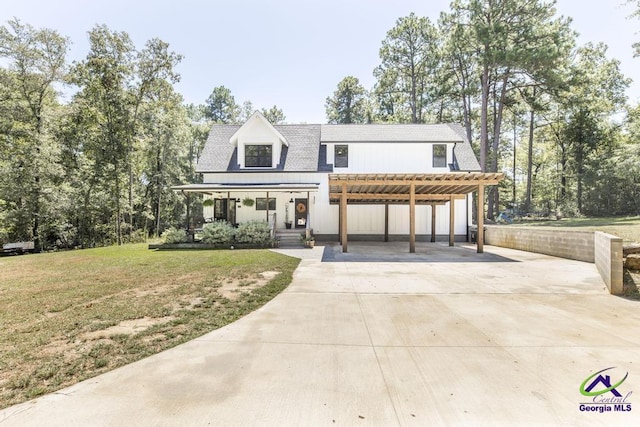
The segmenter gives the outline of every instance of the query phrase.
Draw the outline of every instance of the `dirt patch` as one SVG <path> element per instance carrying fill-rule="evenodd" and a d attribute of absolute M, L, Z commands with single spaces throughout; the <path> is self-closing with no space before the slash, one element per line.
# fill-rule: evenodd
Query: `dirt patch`
<path fill-rule="evenodd" d="M 165 316 L 167 317 L 157 318 L 145 317 L 143 318 L 123 321 L 116 325 L 108 328 L 86 333 L 81 335 L 81 338 L 88 340 L 96 340 L 105 337 L 110 337 L 110 336 L 123 334 L 130 335 L 142 332 L 152 326 L 169 322 L 175 318 L 172 316 Z"/>
<path fill-rule="evenodd" d="M 248 292 L 254 289 L 259 288 L 267 284 L 271 280 L 281 273 L 277 271 L 265 271 L 254 276 L 254 277 L 239 279 L 232 279 L 222 284 L 216 291 L 223 297 L 233 301 L 237 300 L 243 292 Z"/>
<path fill-rule="evenodd" d="M 640 271 L 627 269 L 624 269 L 623 276 L 623 288 L 624 286 L 623 294 L 625 297 L 636 300 L 640 300 Z"/>

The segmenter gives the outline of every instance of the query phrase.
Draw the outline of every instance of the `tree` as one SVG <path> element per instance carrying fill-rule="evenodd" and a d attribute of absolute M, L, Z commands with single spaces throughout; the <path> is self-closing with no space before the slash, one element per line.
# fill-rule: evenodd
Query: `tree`
<path fill-rule="evenodd" d="M 624 106 L 626 99 L 625 91 L 631 82 L 620 72 L 618 60 L 609 60 L 606 56 L 607 47 L 603 44 L 594 45 L 590 43 L 577 50 L 576 59 L 571 69 L 572 77 L 572 86 L 563 96 L 563 109 L 565 113 L 564 120 L 566 124 L 563 135 L 569 145 L 573 160 L 573 166 L 576 176 L 576 202 L 578 214 L 583 212 L 583 187 L 587 157 L 602 143 L 605 142 L 610 117 Z"/>
<path fill-rule="evenodd" d="M 57 178 L 56 158 L 58 153 L 58 147 L 51 137 L 50 115 L 56 108 L 54 84 L 64 79 L 66 63 L 65 59 L 69 43 L 68 39 L 53 30 L 47 29 L 36 29 L 14 18 L 0 29 L 0 58 L 5 58 L 10 66 L 8 72 L 3 72 L 2 78 L 10 89 L 8 95 L 13 101 L 10 111 L 12 134 L 7 140 L 9 144 L 12 158 L 11 167 L 20 169 L 10 174 L 17 179 L 10 190 L 13 206 L 25 223 L 30 223 L 29 237 L 25 229 L 20 233 L 22 238 L 32 237 L 37 251 L 42 247 L 41 225 L 45 192 L 51 194 Z"/>
<path fill-rule="evenodd" d="M 550 78 L 548 73 L 558 69 L 566 58 L 575 36 L 569 27 L 569 20 L 555 17 L 554 1 L 547 3 L 537 0 L 524 1 L 520 0 L 454 0 L 450 14 L 444 14 L 441 21 L 459 29 L 448 32 L 461 39 L 449 46 L 464 52 L 448 52 L 450 58 L 446 61 L 456 67 L 462 67 L 455 73 L 459 77 L 470 78 L 476 81 L 468 86 L 477 88 L 480 100 L 480 164 L 483 171 L 497 171 L 501 130 L 505 106 L 509 101 L 510 91 L 522 87 L 542 85 Z M 496 191 L 492 189 L 489 193 L 489 204 L 488 217 L 493 218 L 499 204 Z M 460 58 L 473 62 L 473 67 L 461 62 Z M 463 96 L 467 90 L 462 90 Z"/>
<path fill-rule="evenodd" d="M 413 123 L 421 123 L 425 121 L 425 109 L 433 100 L 433 87 L 431 77 L 432 71 L 436 69 L 439 62 L 437 45 L 438 41 L 437 31 L 429 19 L 425 17 L 418 17 L 413 12 L 409 16 L 398 19 L 394 28 L 389 30 L 380 50 L 381 64 L 373 71 L 377 79 L 375 93 L 382 110 L 382 119 L 396 121 L 409 121 Z"/>
<path fill-rule="evenodd" d="M 282 124 L 286 121 L 286 117 L 281 109 L 274 105 L 268 110 L 264 108 L 261 111 L 262 113 L 269 122 L 273 124 Z"/>
<path fill-rule="evenodd" d="M 328 123 L 346 124 L 353 123 L 365 123 L 371 121 L 367 110 L 367 92 L 356 77 L 348 76 L 339 81 L 337 88 L 332 97 L 326 97 L 325 108 Z"/>
<path fill-rule="evenodd" d="M 241 111 L 229 89 L 223 86 L 219 86 L 214 88 L 212 92 L 206 101 L 206 117 L 216 123 L 237 123 Z"/>

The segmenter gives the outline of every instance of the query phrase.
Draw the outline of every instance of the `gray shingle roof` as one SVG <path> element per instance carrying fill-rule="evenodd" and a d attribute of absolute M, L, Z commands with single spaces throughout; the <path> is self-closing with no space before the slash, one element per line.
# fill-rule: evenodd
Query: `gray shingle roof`
<path fill-rule="evenodd" d="M 275 170 L 286 171 L 317 171 L 320 146 L 320 125 L 275 125 L 274 128 L 283 135 L 289 145 L 283 152 L 284 162 Z M 196 168 L 196 172 L 222 172 L 234 170 L 238 170 L 237 163 L 236 147 L 229 142 L 232 136 L 242 125 L 213 125 Z"/>
<path fill-rule="evenodd" d="M 466 131 L 461 125 L 455 124 L 447 124 L 458 136 L 463 141 L 458 143 L 454 146 L 454 154 L 460 170 L 463 171 L 481 171 L 481 168 L 471 145 L 466 136 Z"/>
<path fill-rule="evenodd" d="M 419 124 L 349 124 L 347 125 L 322 125 L 322 133 L 321 138 L 323 142 L 434 142 L 456 142 L 460 141 L 460 135 L 447 124 L 437 124 L 433 125 Z"/>
<path fill-rule="evenodd" d="M 317 171 L 320 166 L 319 158 L 321 142 L 455 142 L 454 152 L 460 171 L 480 171 L 479 164 L 462 126 L 455 124 L 440 124 L 434 125 L 412 124 L 321 125 L 314 125 L 277 125 L 273 126 L 285 137 L 289 145 L 287 149 L 283 150 L 282 163 L 276 170 L 287 171 Z M 221 172 L 238 170 L 236 147 L 228 141 L 242 125 L 213 125 L 196 169 L 197 172 Z"/>

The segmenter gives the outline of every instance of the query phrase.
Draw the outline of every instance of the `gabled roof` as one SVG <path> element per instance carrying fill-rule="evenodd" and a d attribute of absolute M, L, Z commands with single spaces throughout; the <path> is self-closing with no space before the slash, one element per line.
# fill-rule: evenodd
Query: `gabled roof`
<path fill-rule="evenodd" d="M 283 147 L 283 157 L 278 169 L 270 169 L 266 171 L 282 171 L 313 172 L 318 170 L 318 160 L 320 148 L 320 125 L 273 125 L 274 130 L 278 132 L 289 144 L 288 148 Z M 237 133 L 242 125 L 214 125 L 205 144 L 196 168 L 196 172 L 215 172 L 238 171 L 237 162 L 237 147 L 230 143 L 232 136 Z"/>
<path fill-rule="evenodd" d="M 242 135 L 255 121 L 259 121 L 263 126 L 274 134 L 285 146 L 289 145 L 285 137 L 265 118 L 263 114 L 256 110 L 236 132 L 230 137 L 229 141 L 231 144 L 236 145 L 238 140 Z"/>
<path fill-rule="evenodd" d="M 434 125 L 416 124 L 378 124 L 320 125 L 316 124 L 286 125 L 272 125 L 260 114 L 261 120 L 265 120 L 280 137 L 289 144 L 283 147 L 279 168 L 264 171 L 311 172 L 327 169 L 323 167 L 327 155 L 321 150 L 321 143 L 402 142 L 455 143 L 454 150 L 455 160 L 460 171 L 481 171 L 480 166 L 462 126 L 455 124 L 438 124 Z M 239 171 L 237 157 L 237 147 L 231 142 L 241 134 L 242 125 L 220 125 L 216 124 L 212 128 L 196 168 L 197 173 Z"/>
<path fill-rule="evenodd" d="M 433 125 L 423 124 L 348 124 L 346 125 L 322 125 L 322 131 L 321 140 L 324 142 L 460 142 L 460 135 L 447 124 L 437 124 Z"/>

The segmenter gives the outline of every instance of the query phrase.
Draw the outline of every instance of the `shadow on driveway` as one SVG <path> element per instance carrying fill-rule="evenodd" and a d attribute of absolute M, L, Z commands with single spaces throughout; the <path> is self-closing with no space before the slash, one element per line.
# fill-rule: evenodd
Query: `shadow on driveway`
<path fill-rule="evenodd" d="M 434 243 L 416 242 L 416 253 L 409 253 L 409 242 L 349 242 L 347 254 L 342 252 L 342 246 L 337 243 L 326 243 L 321 262 L 376 262 L 421 263 L 428 262 L 433 263 L 442 262 L 449 263 L 462 262 L 466 263 L 473 262 L 520 262 L 520 261 L 491 253 L 477 253 L 475 245 L 458 243 L 453 247 L 448 246 L 448 243 Z"/>

